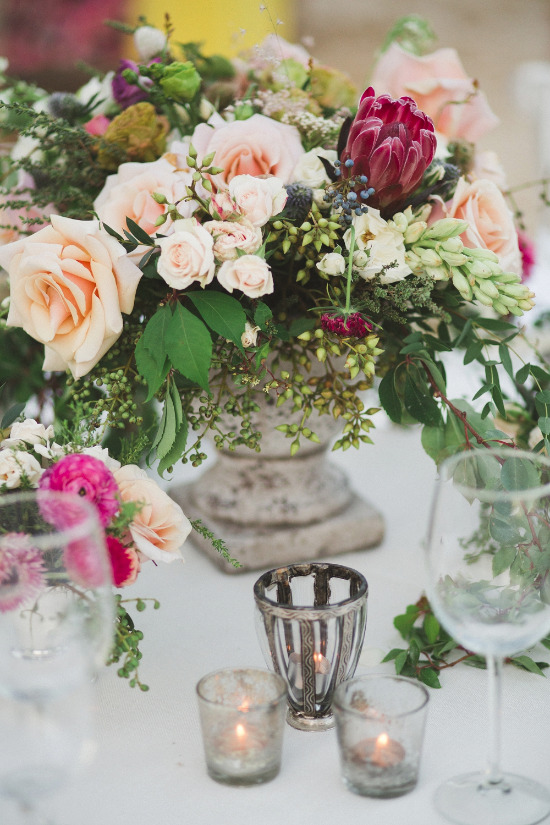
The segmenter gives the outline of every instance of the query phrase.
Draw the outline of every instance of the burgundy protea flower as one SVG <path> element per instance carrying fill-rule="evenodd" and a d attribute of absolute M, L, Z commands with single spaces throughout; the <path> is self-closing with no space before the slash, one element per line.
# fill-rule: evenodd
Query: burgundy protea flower
<path fill-rule="evenodd" d="M 345 318 L 341 315 L 325 314 L 321 315 L 321 327 L 326 331 L 334 333 L 343 337 L 353 337 L 362 338 L 372 331 L 372 324 L 364 319 L 360 313 L 352 313 Z"/>
<path fill-rule="evenodd" d="M 107 527 L 119 509 L 119 488 L 112 473 L 101 460 L 89 455 L 81 454 L 71 454 L 65 456 L 44 472 L 39 483 L 40 490 L 62 491 L 76 494 L 90 501 L 96 506 L 101 524 Z M 51 503 L 45 499 L 39 503 L 44 517 L 59 527 L 69 526 L 82 519 L 82 508 L 77 508 L 79 512 L 71 514 L 66 507 Z"/>
<path fill-rule="evenodd" d="M 45 570 L 41 552 L 36 548 L 32 546 L 31 537 L 24 533 L 11 532 L 4 535 L 0 540 L 0 612 L 6 612 L 22 606 L 38 596 L 45 586 Z"/>
<path fill-rule="evenodd" d="M 373 88 L 369 87 L 362 95 L 358 111 L 350 128 L 345 147 L 341 155 L 343 177 L 365 176 L 368 180 L 368 187 L 376 190 L 368 197 L 368 205 L 379 209 L 382 213 L 390 208 L 392 212 L 398 211 L 408 196 L 418 187 L 425 171 L 433 159 L 436 147 L 436 141 L 433 122 L 417 106 L 413 98 L 403 97 L 395 100 L 388 95 L 375 96 Z M 367 187 L 358 186 L 358 194 Z"/>

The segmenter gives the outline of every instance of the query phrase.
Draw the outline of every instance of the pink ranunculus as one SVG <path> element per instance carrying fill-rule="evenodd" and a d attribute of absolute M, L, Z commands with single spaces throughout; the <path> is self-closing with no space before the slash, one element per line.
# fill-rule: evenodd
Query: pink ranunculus
<path fill-rule="evenodd" d="M 133 309 L 135 294 L 142 272 L 127 256 L 123 247 L 100 226 L 98 220 L 82 221 L 51 215 L 51 224 L 33 235 L 0 248 L 0 263 L 9 273 L 11 298 L 7 322 L 9 326 L 21 327 L 32 337 L 46 346 L 45 370 L 70 370 L 75 378 L 85 376 L 118 339 L 123 328 L 122 313 L 129 314 Z"/>
<path fill-rule="evenodd" d="M 274 289 L 273 276 L 270 268 L 265 259 L 255 255 L 244 255 L 232 260 L 227 260 L 222 264 L 217 273 L 218 282 L 229 292 L 238 289 L 251 298 L 258 298 L 266 294 L 271 294 Z"/>
<path fill-rule="evenodd" d="M 121 234 L 127 227 L 127 218 L 133 220 L 147 233 L 152 236 L 159 230 L 165 235 L 172 231 L 172 222 L 169 217 L 161 227 L 156 225 L 157 219 L 166 213 L 166 205 L 157 203 L 152 197 L 153 193 L 163 194 L 169 204 L 178 203 L 178 210 L 182 217 L 190 217 L 197 208 L 196 201 L 182 201 L 187 195 L 187 187 L 192 183 L 192 171 L 186 166 L 180 166 L 181 156 L 168 153 L 155 161 L 146 163 L 130 162 L 121 164 L 115 174 L 108 177 L 104 187 L 94 202 L 94 209 L 101 221 Z"/>
<path fill-rule="evenodd" d="M 196 149 L 201 160 L 205 155 L 214 152 L 213 164 L 224 171 L 212 179 L 219 188 L 225 188 L 236 175 L 251 175 L 255 177 L 269 175 L 280 178 L 284 184 L 289 183 L 298 160 L 304 152 L 299 133 L 296 127 L 281 123 L 258 113 L 248 119 L 226 122 L 219 118 L 213 120 L 214 125 L 200 124 L 196 127 L 191 142 Z"/>
<path fill-rule="evenodd" d="M 368 205 L 379 209 L 383 212 L 391 207 L 393 212 L 397 211 L 409 195 L 413 193 L 420 183 L 424 173 L 434 157 L 436 146 L 436 139 L 432 122 L 417 106 L 413 100 L 405 97 L 395 100 L 387 95 L 376 97 L 373 88 L 369 87 L 362 95 L 358 111 L 349 131 L 346 145 L 341 157 L 343 174 L 348 177 L 366 176 L 368 184 L 358 186 L 358 195 L 368 187 L 375 190 L 368 199 Z M 346 161 L 353 161 L 353 165 L 346 167 Z"/>
<path fill-rule="evenodd" d="M 219 261 L 233 260 L 238 257 L 239 253 L 250 254 L 255 252 L 262 246 L 262 233 L 260 228 L 251 224 L 247 220 L 239 221 L 229 221 L 216 220 L 205 222 L 203 226 L 213 237 L 213 251 L 215 258 Z"/>
<path fill-rule="evenodd" d="M 100 459 L 87 455 L 75 453 L 66 455 L 45 471 L 40 480 L 39 489 L 72 493 L 88 500 L 97 508 L 100 521 L 103 526 L 108 526 L 120 508 L 118 485 L 113 474 Z M 58 527 L 68 526 L 83 518 L 83 508 L 76 508 L 74 513 L 58 502 L 49 503 L 44 496 L 40 503 L 41 511 Z"/>
<path fill-rule="evenodd" d="M 288 196 L 282 180 L 276 177 L 259 178 L 248 175 L 238 175 L 229 182 L 229 195 L 237 205 L 240 212 L 250 223 L 257 227 L 263 227 L 271 217 L 278 214 L 283 210 Z"/>
<path fill-rule="evenodd" d="M 113 536 L 107 536 L 107 548 L 113 575 L 113 582 L 116 587 L 122 587 L 127 586 L 135 582 L 141 567 L 139 557 L 137 552 L 133 546 L 126 546 L 120 540 Z"/>
<path fill-rule="evenodd" d="M 115 471 L 115 476 L 123 502 L 132 501 L 142 505 L 136 514 L 129 528 L 134 545 L 143 558 L 170 563 L 177 559 L 181 559 L 181 547 L 193 527 L 181 509 L 156 483 L 145 471 L 135 465 L 126 465 Z"/>
<path fill-rule="evenodd" d="M 493 181 L 479 179 L 469 182 L 460 177 L 452 200 L 440 207 L 435 206 L 430 215 L 429 222 L 431 224 L 440 217 L 457 218 L 468 222 L 468 228 L 460 237 L 466 247 L 473 248 L 479 247 L 489 249 L 497 255 L 503 271 L 521 274 L 522 265 L 517 233 L 512 212 L 498 186 Z"/>
<path fill-rule="evenodd" d="M 378 93 L 386 93 L 394 97 L 408 96 L 413 98 L 421 110 L 433 120 L 435 129 L 449 139 L 461 138 L 474 143 L 500 122 L 490 108 L 484 94 L 478 90 L 474 81 L 468 77 L 456 51 L 450 48 L 440 49 L 428 55 L 418 56 L 404 50 L 394 42 L 381 56 L 374 70 L 371 82 Z"/>
<path fill-rule="evenodd" d="M 95 136 L 100 136 L 104 135 L 111 122 L 107 116 L 103 114 L 97 114 L 82 126 L 88 134 Z"/>

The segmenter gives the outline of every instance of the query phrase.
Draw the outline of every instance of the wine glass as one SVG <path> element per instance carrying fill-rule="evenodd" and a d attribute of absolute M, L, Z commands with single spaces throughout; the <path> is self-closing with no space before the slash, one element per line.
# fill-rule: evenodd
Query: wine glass
<path fill-rule="evenodd" d="M 485 771 L 467 774 L 447 781 L 436 791 L 435 802 L 438 811 L 452 822 L 466 825 L 531 825 L 542 820 L 550 811 L 550 793 L 545 787 L 527 778 L 502 772 L 500 766 L 500 689 L 502 660 L 532 646 L 550 631 L 550 461 L 547 457 L 507 447 L 500 449 L 476 448 L 456 455 L 442 463 L 432 505 L 426 548 L 429 598 L 436 616 L 452 637 L 468 650 L 486 656 L 489 684 L 490 751 Z"/>
<path fill-rule="evenodd" d="M 78 495 L 47 490 L 9 494 L 0 497 L 0 738 L 0 795 L 18 803 L 21 821 L 26 823 L 42 821 L 35 809 L 37 799 L 56 790 L 69 780 L 90 742 L 93 679 L 104 663 L 112 645 L 114 626 L 114 610 L 111 569 L 106 549 L 104 532 L 93 505 Z"/>

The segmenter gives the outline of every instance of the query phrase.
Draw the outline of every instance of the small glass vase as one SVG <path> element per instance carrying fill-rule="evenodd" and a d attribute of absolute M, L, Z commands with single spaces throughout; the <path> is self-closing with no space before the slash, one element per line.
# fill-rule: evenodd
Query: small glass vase
<path fill-rule="evenodd" d="M 364 576 L 352 568 L 332 563 L 304 563 L 277 568 L 264 573 L 254 585 L 258 637 L 268 666 L 283 677 L 287 685 L 289 706 L 286 720 L 291 726 L 301 730 L 326 730 L 333 727 L 332 701 L 336 687 L 354 674 L 362 647 L 366 625 L 368 586 Z"/>

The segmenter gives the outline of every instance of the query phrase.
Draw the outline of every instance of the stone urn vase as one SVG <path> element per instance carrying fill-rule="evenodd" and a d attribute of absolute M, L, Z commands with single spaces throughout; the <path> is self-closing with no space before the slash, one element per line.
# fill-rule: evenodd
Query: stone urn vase
<path fill-rule="evenodd" d="M 254 428 L 262 433 L 261 452 L 257 453 L 242 445 L 234 451 L 219 450 L 217 461 L 194 482 L 173 487 L 169 492 L 190 519 L 200 519 L 206 527 L 225 542 L 231 555 L 242 565 L 236 569 L 222 558 L 207 540 L 194 533 L 191 541 L 227 573 L 264 569 L 368 548 L 379 544 L 383 538 L 384 524 L 380 514 L 350 488 L 344 473 L 327 459 L 327 450 L 341 427 L 329 414 L 312 417 L 310 425 L 320 439 L 320 444 L 304 440 L 297 454 L 290 456 L 290 440 L 274 428 L 288 421 L 288 412 L 276 405 L 274 398 L 259 393 L 257 403 L 262 407 L 253 419 Z"/>

